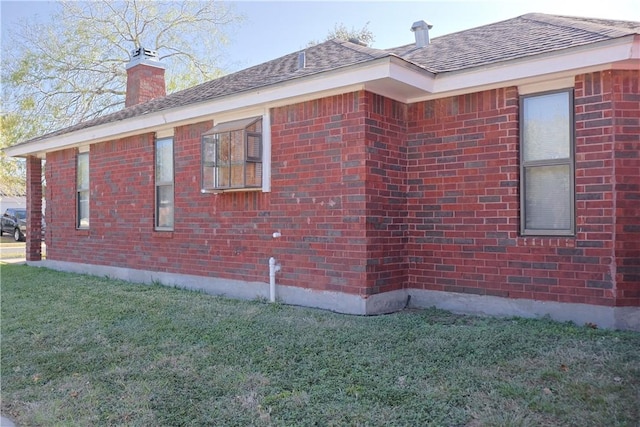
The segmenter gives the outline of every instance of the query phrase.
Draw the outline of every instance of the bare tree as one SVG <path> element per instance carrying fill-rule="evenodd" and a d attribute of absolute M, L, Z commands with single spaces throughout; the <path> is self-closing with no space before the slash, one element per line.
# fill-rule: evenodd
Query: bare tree
<path fill-rule="evenodd" d="M 122 1 L 100 0 L 91 2 L 61 1 L 49 22 L 24 21 L 3 42 L 3 100 L 2 113 L 16 114 L 38 126 L 30 126 L 34 132 L 41 133 L 77 123 L 121 108 L 124 104 L 126 80 L 125 66 L 133 49 L 143 47 L 158 51 L 161 61 L 167 64 L 167 88 L 169 92 L 193 85 L 221 75 L 218 65 L 221 45 L 226 42 L 225 29 L 239 21 L 239 17 L 221 3 L 210 1 Z"/>
<path fill-rule="evenodd" d="M 8 37 L 2 39 L 2 103 L 0 112 L 1 130 L 0 149 L 41 134 L 78 123 L 123 108 L 125 98 L 126 76 L 125 66 L 133 50 L 141 46 L 158 51 L 161 61 L 167 65 L 167 91 L 171 92 L 200 83 L 220 75 L 219 61 L 222 47 L 227 41 L 225 31 L 242 19 L 222 3 L 211 1 L 128 1 L 95 0 L 91 1 L 61 1 L 48 21 L 43 22 L 32 19 L 23 21 L 9 32 Z M 25 169 L 23 161 L 9 158 L 0 150 L 0 192 L 7 194 L 25 194 Z"/>
<path fill-rule="evenodd" d="M 335 38 L 340 40 L 356 42 L 363 45 L 368 46 L 375 41 L 374 35 L 368 27 L 369 23 L 368 21 L 361 29 L 357 29 L 353 27 L 349 30 L 343 23 L 335 24 L 333 29 L 329 31 L 325 40 L 330 40 Z M 310 41 L 307 45 L 314 45 L 320 43 L 317 41 Z"/>
<path fill-rule="evenodd" d="M 25 194 L 26 190 L 25 182 L 26 166 L 24 161 L 20 159 L 9 158 L 1 149 L 9 145 L 11 141 L 20 139 L 25 131 L 23 124 L 18 115 L 0 114 L 0 165 L 0 196 L 20 196 Z"/>

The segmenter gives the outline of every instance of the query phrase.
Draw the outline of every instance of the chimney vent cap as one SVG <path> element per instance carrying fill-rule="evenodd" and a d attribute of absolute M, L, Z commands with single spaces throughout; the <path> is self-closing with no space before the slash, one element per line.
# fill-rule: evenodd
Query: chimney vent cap
<path fill-rule="evenodd" d="M 433 25 L 422 20 L 414 22 L 410 30 L 413 31 L 415 36 L 415 46 L 418 48 L 422 48 L 430 44 L 429 35 L 429 31 L 433 26 Z"/>
<path fill-rule="evenodd" d="M 166 68 L 164 64 L 160 62 L 157 50 L 148 49 L 143 47 L 139 47 L 131 51 L 131 58 L 129 62 L 126 66 L 126 70 L 140 64 L 148 65 L 160 68 Z"/>
<path fill-rule="evenodd" d="M 421 20 L 413 23 L 413 24 L 410 30 L 414 32 L 420 30 L 429 30 L 433 28 L 433 24 L 430 23 L 423 20 Z"/>
<path fill-rule="evenodd" d="M 148 49 L 143 47 L 139 47 L 131 51 L 131 54 L 132 58 L 143 57 L 146 59 L 151 60 L 159 60 L 158 58 L 158 54 L 156 50 Z"/>

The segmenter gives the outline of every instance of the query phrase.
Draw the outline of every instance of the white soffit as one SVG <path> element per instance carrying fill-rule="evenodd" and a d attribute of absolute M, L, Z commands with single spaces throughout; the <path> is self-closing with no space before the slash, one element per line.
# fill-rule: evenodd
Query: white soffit
<path fill-rule="evenodd" d="M 624 38 L 588 46 L 520 59 L 495 65 L 490 67 L 484 66 L 473 70 L 444 73 L 436 77 L 432 93 L 424 97 L 417 96 L 407 100 L 410 103 L 447 96 L 473 92 L 501 87 L 539 82 L 566 77 L 572 77 L 578 74 L 616 68 L 617 64 L 627 64 L 631 69 L 640 67 L 640 37 L 629 36 Z"/>
<path fill-rule="evenodd" d="M 204 102 L 161 111 L 101 125 L 5 149 L 8 156 L 24 156 L 110 140 L 153 131 L 171 129 L 176 126 L 210 119 L 217 115 L 259 106 L 271 108 L 365 89 L 407 104 L 449 96 L 515 85 L 527 87 L 549 80 L 567 79 L 581 73 L 615 68 L 622 63 L 629 67 L 640 66 L 640 36 L 630 36 L 598 44 L 506 62 L 492 66 L 484 66 L 471 70 L 445 73 L 436 76 L 415 65 L 395 56 L 387 57 L 240 93 Z"/>

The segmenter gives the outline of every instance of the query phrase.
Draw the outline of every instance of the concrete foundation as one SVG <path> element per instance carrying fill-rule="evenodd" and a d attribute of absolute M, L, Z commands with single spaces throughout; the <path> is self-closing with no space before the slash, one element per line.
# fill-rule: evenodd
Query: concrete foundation
<path fill-rule="evenodd" d="M 593 324 L 605 329 L 618 329 L 640 331 L 640 307 L 614 307 L 529 300 L 415 289 L 400 290 L 364 297 L 357 295 L 326 291 L 317 291 L 299 287 L 278 285 L 276 289 L 276 299 L 282 303 L 329 310 L 341 313 L 357 315 L 372 315 L 390 313 L 407 308 L 428 308 L 433 307 L 450 311 L 455 313 L 507 317 L 541 318 L 546 316 L 557 321 L 572 321 L 578 325 Z M 247 300 L 269 298 L 269 283 L 253 282 L 106 266 L 46 260 L 42 261 L 27 262 L 30 266 L 45 267 L 60 271 L 109 277 L 142 284 L 160 283 L 164 285 L 205 292 L 214 295 Z"/>

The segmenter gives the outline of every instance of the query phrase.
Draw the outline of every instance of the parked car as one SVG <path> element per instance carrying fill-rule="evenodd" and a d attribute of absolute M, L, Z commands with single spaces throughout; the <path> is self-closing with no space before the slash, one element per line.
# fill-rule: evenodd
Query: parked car
<path fill-rule="evenodd" d="M 0 237 L 5 233 L 12 235 L 16 241 L 21 241 L 25 239 L 26 229 L 26 209 L 22 208 L 8 208 L 0 219 Z"/>

